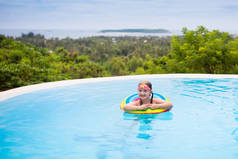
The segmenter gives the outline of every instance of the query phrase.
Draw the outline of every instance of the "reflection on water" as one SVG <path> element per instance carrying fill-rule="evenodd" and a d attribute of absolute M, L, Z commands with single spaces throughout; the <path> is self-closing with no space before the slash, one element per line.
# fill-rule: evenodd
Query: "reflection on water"
<path fill-rule="evenodd" d="M 182 96 L 188 96 L 188 97 L 200 99 L 207 102 L 216 104 L 216 101 L 213 99 L 222 99 L 226 100 L 230 97 L 230 93 L 234 91 L 234 88 L 226 83 L 230 83 L 230 78 L 229 80 L 227 79 L 186 79 L 182 81 L 183 88 L 182 86 L 183 91 Z M 180 84 L 177 86 L 179 87 L 182 85 Z"/>
<path fill-rule="evenodd" d="M 172 112 L 168 111 L 163 113 L 157 114 L 139 114 L 125 113 L 123 114 L 124 120 L 140 120 L 149 119 L 153 120 L 151 119 L 166 120 L 172 120 L 173 115 Z"/>
<path fill-rule="evenodd" d="M 238 142 L 238 128 L 237 128 L 232 132 L 232 136 L 233 135 L 235 140 Z"/>
<path fill-rule="evenodd" d="M 152 138 L 152 137 L 151 133 L 153 128 L 152 126 L 152 122 L 155 120 L 172 120 L 173 116 L 173 115 L 170 111 L 158 114 L 135 114 L 125 113 L 123 114 L 124 120 L 133 120 L 136 122 L 131 125 L 132 128 L 135 124 L 139 124 L 138 133 L 136 137 L 136 138 L 141 139 L 143 139 L 148 140 Z"/>
<path fill-rule="evenodd" d="M 211 110 L 216 112 L 216 108 L 220 107 L 220 109 L 216 114 L 220 116 L 226 116 L 221 122 L 223 123 L 219 125 L 234 125 L 235 129 L 231 132 L 232 137 L 233 135 L 234 140 L 238 142 L 238 127 L 236 126 L 238 121 L 238 93 L 237 95 L 238 89 L 238 83 L 237 79 L 232 79 L 226 78 L 228 79 L 185 79 L 180 82 L 183 84 L 179 84 L 178 83 L 177 88 L 181 87 L 182 91 L 181 90 L 182 94 L 183 97 L 187 97 L 188 101 L 191 97 L 191 100 L 197 101 L 199 100 L 205 103 L 205 102 L 210 103 L 210 106 L 213 107 Z M 234 121 L 229 120 L 230 118 L 231 120 L 233 116 Z"/>
<path fill-rule="evenodd" d="M 152 119 L 150 118 L 144 118 L 139 120 L 140 125 L 138 131 L 139 129 L 139 133 L 137 134 L 137 138 L 144 139 L 148 140 L 149 139 L 153 136 L 150 135 L 150 130 L 152 130 L 152 126 L 151 125 Z"/>

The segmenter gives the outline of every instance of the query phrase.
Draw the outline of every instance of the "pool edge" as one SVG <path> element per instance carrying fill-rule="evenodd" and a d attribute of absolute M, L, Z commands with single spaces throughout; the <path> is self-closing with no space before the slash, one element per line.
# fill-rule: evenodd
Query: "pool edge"
<path fill-rule="evenodd" d="M 99 82 L 117 80 L 122 80 L 148 78 L 238 78 L 238 75 L 230 74 L 229 75 L 225 74 L 177 74 L 154 74 L 152 75 L 138 75 L 120 76 L 108 77 L 88 78 L 80 79 L 68 80 L 58 81 L 43 83 L 32 85 L 20 87 L 1 92 L 0 93 L 0 102 L 16 96 L 40 90 L 58 87 L 64 86 L 68 86 L 76 84 L 86 83 Z"/>

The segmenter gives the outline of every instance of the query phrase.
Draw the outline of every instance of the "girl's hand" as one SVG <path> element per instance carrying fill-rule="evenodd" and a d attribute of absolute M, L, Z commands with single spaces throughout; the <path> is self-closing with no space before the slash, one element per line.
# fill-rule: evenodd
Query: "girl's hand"
<path fill-rule="evenodd" d="M 153 110 L 154 109 L 156 109 L 153 105 L 152 103 L 149 107 L 149 108 Z"/>
<path fill-rule="evenodd" d="M 169 102 L 163 102 L 165 103 L 157 104 L 152 104 L 148 107 L 153 110 L 154 109 L 171 109 L 173 105 Z"/>
<path fill-rule="evenodd" d="M 150 107 L 150 104 L 144 104 L 140 106 L 138 106 L 137 110 L 145 110 Z"/>

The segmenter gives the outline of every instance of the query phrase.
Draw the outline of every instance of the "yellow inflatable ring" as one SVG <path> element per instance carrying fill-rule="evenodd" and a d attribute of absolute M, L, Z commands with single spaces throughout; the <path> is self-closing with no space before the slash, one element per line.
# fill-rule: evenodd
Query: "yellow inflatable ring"
<path fill-rule="evenodd" d="M 142 110 L 130 111 L 126 111 L 123 109 L 124 105 L 129 103 L 135 101 L 139 100 L 139 98 L 138 94 L 135 94 L 131 95 L 125 98 L 121 104 L 120 109 L 127 113 L 140 114 L 156 114 L 165 112 L 171 110 L 169 109 L 150 109 Z M 166 97 L 162 95 L 157 93 L 152 93 L 154 94 L 153 98 L 159 98 L 166 101 L 168 101 L 170 100 Z"/>

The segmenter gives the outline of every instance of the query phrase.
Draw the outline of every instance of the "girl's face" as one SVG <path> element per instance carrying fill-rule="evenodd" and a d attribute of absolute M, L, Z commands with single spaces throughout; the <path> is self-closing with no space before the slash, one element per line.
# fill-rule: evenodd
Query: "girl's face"
<path fill-rule="evenodd" d="M 151 93 L 152 93 L 151 89 L 146 85 L 139 85 L 138 88 L 138 94 L 141 99 L 145 99 L 149 98 Z"/>

